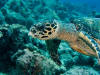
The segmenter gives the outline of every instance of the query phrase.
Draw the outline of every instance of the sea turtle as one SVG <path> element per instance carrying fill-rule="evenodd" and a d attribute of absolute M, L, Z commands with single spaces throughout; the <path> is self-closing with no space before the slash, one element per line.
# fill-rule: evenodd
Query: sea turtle
<path fill-rule="evenodd" d="M 99 39 L 94 39 L 92 35 L 88 34 L 85 30 L 81 28 L 81 23 L 79 24 L 75 24 L 76 21 L 73 21 L 73 23 L 65 23 L 60 21 L 54 20 L 49 20 L 51 21 L 47 21 L 39 23 L 38 23 L 32 26 L 30 29 L 29 35 L 30 35 L 35 38 L 37 38 L 41 40 L 46 40 L 47 45 L 49 48 L 49 50 L 52 57 L 52 52 L 55 52 L 52 50 L 50 50 L 50 48 L 54 48 L 55 46 L 58 47 L 60 43 L 60 40 L 64 40 L 68 42 L 67 43 L 71 46 L 70 47 L 73 49 L 81 53 L 89 56 L 93 56 L 98 58 L 99 60 L 100 56 L 100 44 L 98 43 L 99 41 Z M 53 39 L 59 39 L 57 40 L 58 42 L 59 43 L 55 45 L 54 43 L 53 47 L 51 43 L 50 45 L 50 41 Z M 57 61 L 59 64 L 58 59 L 56 56 L 57 54 L 57 49 L 54 54 L 54 57 L 57 58 Z M 56 43 L 56 42 L 52 42 L 55 43 Z M 83 24 L 82 26 L 84 26 Z M 100 24 L 99 25 L 100 27 Z"/>

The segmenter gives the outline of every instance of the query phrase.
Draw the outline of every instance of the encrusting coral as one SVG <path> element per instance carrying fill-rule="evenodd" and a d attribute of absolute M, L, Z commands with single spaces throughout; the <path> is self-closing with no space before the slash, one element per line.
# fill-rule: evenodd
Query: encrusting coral
<path fill-rule="evenodd" d="M 19 73 L 17 72 L 14 74 L 20 74 L 21 72 L 21 75 L 25 73 L 27 74 L 25 75 L 32 73 L 30 74 L 36 75 L 41 74 L 45 75 L 49 73 L 49 75 L 51 75 L 52 72 L 52 75 L 54 75 L 59 72 L 59 74 L 64 72 L 66 69 L 64 67 L 60 68 L 61 67 L 57 65 L 53 60 L 42 55 L 41 56 L 41 52 L 44 52 L 37 47 L 39 46 L 35 47 L 37 46 L 30 44 L 32 43 L 31 39 L 32 40 L 28 35 L 28 29 L 27 31 L 26 27 L 23 26 L 18 24 L 14 24 L 10 25 L 7 24 L 0 26 L 0 42 L 3 42 L 1 43 L 0 44 L 0 48 L 3 49 L 5 49 L 1 51 L 0 50 L 0 55 L 2 55 L 2 56 L 6 54 L 9 59 L 6 60 L 11 60 L 6 62 L 7 63 L 16 63 L 16 67 L 19 67 L 16 69 L 21 71 Z M 45 56 L 46 51 L 44 54 Z M 5 54 L 4 52 L 5 51 Z M 39 71 L 41 72 L 38 72 Z"/>
<path fill-rule="evenodd" d="M 51 75 L 56 75 L 57 74 L 58 75 L 65 72 L 66 71 L 65 67 L 62 66 L 62 67 L 59 66 L 53 61 L 49 58 L 47 58 L 39 53 L 37 52 L 35 51 L 37 50 L 31 51 L 28 49 L 24 49 L 23 52 L 19 50 L 19 51 L 12 56 L 12 59 L 15 60 L 16 60 L 16 64 L 19 70 L 20 68 L 21 70 L 23 73 L 23 74 L 28 75 L 26 74 L 34 75 L 38 75 L 42 74 L 43 75 L 48 75 L 46 74 Z"/>

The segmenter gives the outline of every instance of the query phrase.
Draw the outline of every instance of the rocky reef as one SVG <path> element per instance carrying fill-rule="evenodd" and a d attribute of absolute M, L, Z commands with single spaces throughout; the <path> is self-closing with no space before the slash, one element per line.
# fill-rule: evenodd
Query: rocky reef
<path fill-rule="evenodd" d="M 86 20 L 87 18 L 79 18 L 88 15 L 87 13 L 90 13 L 90 10 L 82 7 L 85 5 L 77 6 L 68 2 L 64 3 L 61 3 L 60 0 L 50 0 L 50 2 L 48 2 L 45 0 L 0 0 L 0 75 L 67 75 L 80 75 L 87 74 L 87 75 L 91 74 L 99 75 L 100 73 L 100 67 L 97 63 L 95 58 L 83 55 L 71 49 L 69 45 L 66 42 L 62 41 L 58 47 L 47 48 L 47 44 L 48 45 L 52 44 L 48 41 L 48 44 L 45 43 L 45 41 L 32 38 L 33 37 L 28 36 L 29 28 L 35 23 L 43 21 L 47 19 L 55 19 L 63 21 L 67 23 L 71 22 L 77 25 L 78 25 L 81 23 L 83 25 L 90 25 L 86 23 L 88 23 L 91 21 L 88 20 L 92 20 L 94 19 L 92 18 Z M 54 58 L 49 55 L 53 55 L 54 51 L 56 53 L 57 53 L 57 57 L 55 55 Z M 55 59 L 59 59 L 60 65 L 57 64 Z M 55 45 L 59 44 L 59 42 L 58 41 Z M 58 54 L 56 50 L 56 49 L 57 48 L 58 50 Z M 83 13 L 83 10 L 87 10 L 85 11 Z M 88 26 L 86 27 L 89 28 Z M 93 35 L 94 36 L 97 34 Z M 83 22 L 84 20 L 84 24 Z M 51 50 L 52 48 L 52 52 Z M 76 71 L 77 69 L 77 73 Z"/>
<path fill-rule="evenodd" d="M 64 4 L 62 3 L 58 0 L 59 1 L 55 0 L 51 0 L 49 3 L 45 0 L 29 0 L 31 1 L 27 0 L 4 0 L 0 2 L 1 3 L 0 6 L 1 4 L 0 13 L 0 21 L 1 21 L 0 23 L 3 24 L 5 23 L 10 24 L 21 24 L 27 26 L 25 27 L 29 27 L 34 23 L 38 21 L 41 21 L 47 19 L 58 19 L 62 20 L 66 22 L 68 22 L 70 17 L 81 16 L 79 15 L 83 16 L 81 15 L 88 15 L 83 13 L 87 13 L 87 12 L 90 13 L 88 10 L 88 9 L 80 9 L 84 6 L 77 6 L 72 4 L 68 2 L 67 2 Z M 86 12 L 82 12 L 83 10 L 87 11 Z M 78 10 L 79 12 L 76 11 Z M 80 12 L 82 13 L 79 13 Z"/>
<path fill-rule="evenodd" d="M 66 70 L 66 68 L 62 66 L 63 67 L 58 66 L 53 60 L 52 62 L 52 59 L 46 57 L 37 52 L 36 53 L 36 49 L 35 51 L 31 51 L 28 49 L 24 49 L 23 52 L 20 50 L 15 54 L 13 55 L 13 59 L 15 59 L 17 67 L 17 69 L 20 69 L 21 73 L 22 71 L 21 75 L 29 75 L 27 74 L 32 75 L 48 75 L 46 74 L 51 75 L 58 75 L 65 72 Z"/>
<path fill-rule="evenodd" d="M 1 41 L 0 46 L 0 57 L 3 57 L 1 58 L 0 58 L 1 62 L 0 63 L 1 65 L 0 70 L 3 71 L 5 70 L 5 68 L 11 68 L 9 67 L 14 66 L 12 67 L 13 69 L 15 64 L 16 66 L 16 70 L 15 68 L 16 73 L 14 73 L 14 75 L 16 74 L 16 75 L 18 74 L 23 75 L 21 74 L 25 75 L 29 74 L 34 75 L 42 74 L 44 75 L 48 74 L 50 75 L 54 75 L 58 73 L 59 71 L 59 75 L 61 72 L 62 74 L 64 70 L 65 72 L 65 68 L 63 67 L 58 66 L 47 54 L 49 53 L 43 51 L 42 49 L 46 49 L 42 47 L 42 48 L 38 45 L 34 44 L 36 43 L 33 39 L 33 41 L 32 40 L 32 38 L 28 36 L 28 31 L 25 26 L 23 26 L 18 24 L 14 24 L 10 25 L 6 24 L 1 26 L 0 27 L 0 43 Z M 8 73 L 9 75 L 13 75 L 13 72 L 11 70 L 11 74 L 10 72 Z M 46 46 L 42 43 L 40 43 L 41 45 Z M 17 72 L 17 70 L 21 70 L 19 71 Z M 34 41 L 34 43 L 31 42 L 33 42 Z M 7 71 L 9 71 L 8 69 Z M 38 48 L 39 47 L 41 48 Z M 4 66 L 5 64 L 5 67 Z"/>

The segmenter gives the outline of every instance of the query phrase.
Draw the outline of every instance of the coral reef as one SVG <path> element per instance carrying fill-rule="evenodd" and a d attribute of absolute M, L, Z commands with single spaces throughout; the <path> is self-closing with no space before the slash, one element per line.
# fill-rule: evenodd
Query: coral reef
<path fill-rule="evenodd" d="M 32 24 L 38 20 L 42 19 L 46 19 L 48 15 L 48 18 L 52 17 L 51 18 L 55 17 L 53 18 L 58 18 L 58 17 L 55 12 L 48 8 L 49 7 L 44 7 L 45 3 L 44 5 L 44 0 L 43 2 L 40 0 L 41 1 L 37 0 L 29 0 L 31 1 L 25 0 L 25 3 L 24 0 L 9 0 L 5 5 L 2 9 L 1 7 L 1 11 L 5 19 L 2 21 L 4 21 L 8 24 L 14 24 L 12 23 L 16 24 L 14 23 L 19 24 L 26 25 L 26 27 L 30 27 Z M 14 5 L 16 6 L 13 6 Z"/>
<path fill-rule="evenodd" d="M 13 58 L 11 59 L 16 60 L 16 64 L 18 69 L 22 69 L 21 70 L 23 73 L 20 75 L 24 74 L 22 75 L 29 75 L 27 74 L 32 75 L 48 75 L 46 74 L 51 75 L 56 75 L 57 74 L 58 75 L 66 71 L 66 70 L 63 66 L 61 67 L 55 64 L 56 63 L 49 58 L 44 57 L 44 56 L 37 52 L 35 51 L 37 50 L 31 51 L 29 49 L 25 49 L 22 51 L 20 50 L 11 57 Z"/>
<path fill-rule="evenodd" d="M 72 50 L 69 45 L 64 42 L 64 41 L 55 40 L 44 42 L 46 41 L 35 39 L 33 38 L 28 36 L 29 28 L 35 23 L 43 21 L 47 19 L 52 19 L 63 20 L 63 21 L 68 23 L 71 22 L 77 25 L 81 24 L 84 27 L 84 25 L 90 25 L 91 21 L 94 24 L 93 18 L 89 18 L 85 17 L 86 18 L 82 18 L 80 17 L 87 16 L 91 11 L 87 8 L 83 8 L 86 6 L 82 5 L 75 5 L 68 2 L 63 3 L 59 1 L 61 0 L 50 0 L 50 2 L 45 0 L 0 0 L 0 75 L 48 75 L 73 75 L 77 75 L 76 71 L 76 69 L 79 73 L 81 69 L 84 70 L 88 71 L 89 73 L 99 75 L 100 73 L 100 65 L 97 65 L 96 59 L 88 56 L 86 56 Z M 93 36 L 98 36 L 99 31 L 93 31 L 88 33 L 94 33 Z M 46 47 L 49 45 L 54 44 L 53 42 L 56 42 L 54 47 Z M 87 29 L 87 30 L 90 29 L 89 26 L 85 26 Z M 95 24 L 97 24 L 97 28 L 99 28 L 98 25 L 97 21 Z M 60 66 L 59 66 L 57 62 L 61 63 L 60 64 Z M 52 57 L 50 57 L 50 55 L 54 56 Z M 83 73 L 79 74 L 82 75 L 82 74 Z M 58 43 L 61 42 L 60 44 Z M 57 51 L 58 48 L 58 53 Z M 52 55 L 57 55 L 55 56 Z"/>
<path fill-rule="evenodd" d="M 99 72 L 98 72 L 94 70 L 92 69 L 94 68 L 84 66 L 78 67 L 80 66 L 74 66 L 74 67 L 65 73 L 65 75 L 99 75 Z"/>
<path fill-rule="evenodd" d="M 11 62 L 10 58 L 13 54 L 14 53 L 19 49 L 23 49 L 26 42 L 26 44 L 27 44 L 29 40 L 27 39 L 29 38 L 27 34 L 28 31 L 27 31 L 26 27 L 22 26 L 23 25 L 16 24 L 10 25 L 6 24 L 4 25 L 0 25 L 0 57 L 3 57 L 1 58 L 0 59 L 1 62 L 0 63 L 5 62 L 2 64 L 6 64 L 7 65 L 3 67 L 3 68 L 8 67 L 9 67 L 9 66 Z M 1 72 L 3 70 L 2 67 L 0 67 Z"/>
<path fill-rule="evenodd" d="M 58 50 L 60 57 L 60 59 L 62 63 L 63 64 L 67 67 L 65 68 L 69 68 L 73 66 L 74 65 L 84 65 L 93 66 L 95 62 L 94 58 L 87 56 L 84 55 L 72 50 L 69 46 L 70 45 L 66 44 L 66 42 L 62 41 L 60 45 Z M 88 60 L 88 61 L 87 62 L 87 60 Z M 82 62 L 81 63 L 81 61 L 82 61 Z M 70 64 L 70 65 L 69 66 L 69 64 Z"/>
<path fill-rule="evenodd" d="M 16 24 L 14 23 L 18 24 L 27 25 L 25 26 L 29 28 L 33 23 L 34 23 L 38 21 L 41 21 L 45 19 L 58 19 L 66 21 L 64 22 L 69 22 L 69 18 L 72 17 L 76 16 L 80 16 L 81 14 L 85 15 L 87 14 L 83 14 L 86 12 L 82 13 L 80 10 L 81 13 L 77 12 L 75 12 L 82 7 L 84 6 L 80 6 L 80 8 L 79 7 L 67 2 L 65 4 L 58 2 L 60 1 L 55 2 L 55 0 L 50 1 L 49 3 L 45 0 L 29 0 L 31 1 L 27 0 L 4 0 L 5 3 L 1 3 L 5 6 L 2 6 L 1 10 L 0 8 L 1 15 L 2 13 L 2 18 L 0 18 L 2 20 L 2 24 L 6 23 L 9 24 Z M 88 11 L 89 10 L 85 11 L 88 12 Z M 2 0 L 1 2 L 3 2 Z M 3 17 L 4 15 L 4 19 Z"/>

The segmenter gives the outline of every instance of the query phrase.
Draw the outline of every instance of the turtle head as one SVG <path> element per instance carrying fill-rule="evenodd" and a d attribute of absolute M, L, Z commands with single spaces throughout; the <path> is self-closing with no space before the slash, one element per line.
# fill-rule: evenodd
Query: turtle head
<path fill-rule="evenodd" d="M 55 39 L 57 34 L 57 32 L 58 24 L 56 20 L 52 20 L 54 21 L 47 21 L 39 23 L 36 24 L 31 27 L 30 30 L 29 35 L 33 37 L 33 38 L 37 38 L 42 40 Z"/>

